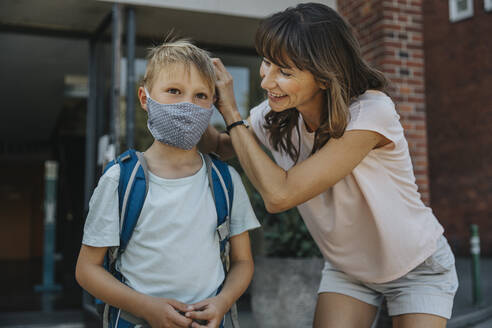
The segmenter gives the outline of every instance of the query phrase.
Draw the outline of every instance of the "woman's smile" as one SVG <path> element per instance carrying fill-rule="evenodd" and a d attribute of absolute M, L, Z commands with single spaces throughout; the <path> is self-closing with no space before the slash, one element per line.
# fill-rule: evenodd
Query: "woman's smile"
<path fill-rule="evenodd" d="M 269 100 L 273 102 L 279 102 L 287 98 L 288 96 L 286 94 L 276 93 L 269 91 L 267 91 Z"/>

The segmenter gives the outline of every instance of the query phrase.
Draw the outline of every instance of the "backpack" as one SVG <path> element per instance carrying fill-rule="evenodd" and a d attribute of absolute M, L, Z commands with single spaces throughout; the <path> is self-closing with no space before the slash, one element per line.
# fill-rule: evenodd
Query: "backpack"
<path fill-rule="evenodd" d="M 120 168 L 120 175 L 118 188 L 120 221 L 120 247 L 110 247 L 105 257 L 104 268 L 122 283 L 124 278 L 116 268 L 116 260 L 125 251 L 142 210 L 149 186 L 147 165 L 142 153 L 129 149 L 105 166 L 104 173 L 112 166 L 118 164 Z M 228 165 L 213 155 L 204 155 L 210 189 L 214 200 L 217 213 L 217 232 L 220 243 L 220 256 L 225 274 L 229 271 L 230 233 L 230 212 L 232 207 L 233 193 L 233 185 Z M 117 328 L 120 315 L 126 321 L 137 326 L 145 323 L 129 314 L 105 303 L 103 315 L 103 327 L 112 327 Z M 236 303 L 230 308 L 230 316 L 233 328 L 239 328 Z M 102 301 L 96 299 L 96 304 L 103 305 Z M 218 295 L 223 285 L 223 281 L 217 292 Z M 224 320 L 221 325 L 223 328 Z"/>

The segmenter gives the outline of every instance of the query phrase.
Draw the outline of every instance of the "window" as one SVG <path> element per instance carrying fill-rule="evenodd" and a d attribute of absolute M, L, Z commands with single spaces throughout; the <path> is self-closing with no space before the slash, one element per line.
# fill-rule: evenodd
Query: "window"
<path fill-rule="evenodd" d="M 233 78 L 234 84 L 233 82 L 234 93 L 239 112 L 243 118 L 249 117 L 250 101 L 249 102 L 250 92 L 249 88 L 250 86 L 250 71 L 248 67 L 236 66 L 232 66 L 226 65 L 226 68 Z M 211 119 L 211 124 L 217 127 L 220 126 L 225 128 L 225 123 L 222 117 L 218 111 L 214 111 L 214 113 Z"/>
<path fill-rule="evenodd" d="M 453 22 L 459 21 L 473 16 L 473 0 L 449 0 L 449 7 L 450 21 Z M 492 1 L 487 1 L 490 2 Z"/>
<path fill-rule="evenodd" d="M 484 0 L 484 7 L 485 11 L 492 11 L 492 0 Z"/>

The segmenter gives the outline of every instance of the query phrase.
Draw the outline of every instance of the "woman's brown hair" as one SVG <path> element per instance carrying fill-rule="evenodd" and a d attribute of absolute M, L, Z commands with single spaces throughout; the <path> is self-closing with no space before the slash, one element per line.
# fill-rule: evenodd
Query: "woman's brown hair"
<path fill-rule="evenodd" d="M 342 136 L 349 121 L 349 107 L 351 100 L 362 94 L 369 89 L 384 90 L 387 84 L 387 80 L 382 73 L 370 67 L 362 58 L 359 44 L 350 26 L 341 16 L 328 6 L 317 3 L 303 3 L 272 15 L 264 20 L 260 25 L 256 34 L 255 43 L 258 54 L 279 66 L 285 67 L 294 64 L 298 69 L 311 72 L 317 80 L 326 85 L 326 110 L 322 113 L 320 125 L 316 131 L 312 154 L 321 148 L 331 137 L 338 138 Z M 270 111 L 265 117 L 266 121 L 265 128 L 269 130 L 271 143 L 276 151 L 284 151 L 296 162 L 299 155 L 299 149 L 294 146 L 291 140 L 293 128 L 298 126 L 299 113 L 295 107 L 281 112 Z"/>

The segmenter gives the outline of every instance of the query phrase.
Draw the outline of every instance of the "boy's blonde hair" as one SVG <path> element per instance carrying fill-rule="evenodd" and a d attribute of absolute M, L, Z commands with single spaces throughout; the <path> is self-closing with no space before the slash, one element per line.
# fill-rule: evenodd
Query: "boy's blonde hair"
<path fill-rule="evenodd" d="M 207 83 L 213 93 L 215 93 L 215 85 L 216 77 L 212 61 L 208 52 L 196 46 L 187 40 L 183 39 L 169 42 L 165 42 L 161 45 L 150 48 L 147 57 L 148 61 L 145 74 L 143 80 L 143 85 L 150 90 L 161 70 L 173 64 L 180 63 L 184 64 L 187 70 L 193 65 L 196 67 L 200 74 Z"/>

